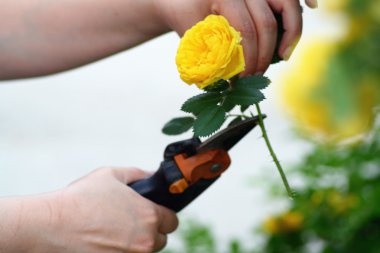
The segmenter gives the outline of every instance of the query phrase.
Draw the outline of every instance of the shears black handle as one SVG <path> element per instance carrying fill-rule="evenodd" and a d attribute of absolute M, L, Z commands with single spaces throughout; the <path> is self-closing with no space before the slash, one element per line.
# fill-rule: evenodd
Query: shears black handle
<path fill-rule="evenodd" d="M 178 171 L 179 171 L 174 161 L 165 161 L 161 163 L 160 167 L 153 175 L 141 180 L 135 182 L 129 185 L 133 189 L 141 195 L 146 198 L 158 204 L 166 207 L 176 212 L 180 211 L 190 203 L 213 183 L 215 182 L 217 178 L 210 180 L 201 180 L 194 184 L 190 186 L 182 193 L 174 194 L 169 191 L 170 184 L 173 182 L 170 178 L 177 177 Z"/>
<path fill-rule="evenodd" d="M 182 179 L 184 177 L 174 159 L 174 156 L 181 153 L 185 153 L 190 156 L 196 153 L 195 148 L 200 144 L 200 140 L 197 138 L 193 138 L 188 140 L 178 142 L 168 145 L 164 153 L 164 161 L 161 163 L 159 168 L 153 175 L 141 180 L 129 184 L 130 187 L 144 197 L 158 204 L 166 207 L 176 212 L 180 211 L 190 203 L 212 184 L 216 181 L 218 177 L 211 179 L 202 179 L 191 185 L 182 193 L 172 193 L 169 189 L 171 185 L 178 180 Z"/>

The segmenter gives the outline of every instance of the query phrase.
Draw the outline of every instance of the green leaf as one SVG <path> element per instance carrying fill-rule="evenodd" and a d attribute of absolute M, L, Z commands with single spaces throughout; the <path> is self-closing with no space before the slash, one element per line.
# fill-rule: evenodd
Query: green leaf
<path fill-rule="evenodd" d="M 229 101 L 224 101 L 221 106 L 224 108 L 225 112 L 228 112 L 232 110 L 236 105 L 236 104 L 228 102 Z"/>
<path fill-rule="evenodd" d="M 226 100 L 226 102 L 236 104 L 236 105 L 247 106 L 252 105 L 261 101 L 265 98 L 261 91 L 255 88 L 248 85 L 239 85 L 241 86 L 234 87 L 231 91 L 227 93 Z"/>
<path fill-rule="evenodd" d="M 228 81 L 222 79 L 204 88 L 205 91 L 210 92 L 220 92 L 226 90 L 229 86 L 229 85 Z"/>
<path fill-rule="evenodd" d="M 176 135 L 181 134 L 189 130 L 193 125 L 195 119 L 192 117 L 179 117 L 171 120 L 165 124 L 162 130 L 163 133 L 169 135 Z"/>
<path fill-rule="evenodd" d="M 265 88 L 270 84 L 270 80 L 267 77 L 259 75 L 254 75 L 256 76 L 246 76 L 238 79 L 234 87 L 232 88 L 235 88 L 243 86 L 248 86 L 252 88 L 252 89 L 256 89 L 260 90 Z"/>
<path fill-rule="evenodd" d="M 195 136 L 204 137 L 208 136 L 212 134 L 218 130 L 221 127 L 225 120 L 225 112 L 223 108 L 219 106 L 215 107 L 205 108 L 197 117 L 194 123 L 193 129 Z"/>
<path fill-rule="evenodd" d="M 220 93 L 203 93 L 198 95 L 197 95 L 189 99 L 182 105 L 181 110 L 185 112 L 193 113 L 193 114 L 197 115 L 205 108 L 212 106 L 216 106 L 222 99 L 223 95 Z"/>
<path fill-rule="evenodd" d="M 241 107 L 240 105 L 240 110 L 242 113 L 248 109 L 249 107 L 249 105 L 242 105 Z"/>
<path fill-rule="evenodd" d="M 252 105 L 261 101 L 265 98 L 260 90 L 266 88 L 270 82 L 269 78 L 262 76 L 246 76 L 238 79 L 232 89 L 226 92 L 226 102 L 235 104 L 240 105 L 247 106 Z"/>
<path fill-rule="evenodd" d="M 240 253 L 242 252 L 241 247 L 241 245 L 239 241 L 235 240 L 231 241 L 229 246 L 230 250 L 229 252 L 232 253 Z"/>

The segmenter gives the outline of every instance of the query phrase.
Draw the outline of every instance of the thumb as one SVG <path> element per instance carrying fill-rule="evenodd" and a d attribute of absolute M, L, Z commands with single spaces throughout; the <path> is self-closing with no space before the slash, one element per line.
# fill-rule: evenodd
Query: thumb
<path fill-rule="evenodd" d="M 138 168 L 130 167 L 128 168 L 113 168 L 114 174 L 119 181 L 125 184 L 128 184 L 151 175 L 152 174 L 148 172 L 140 169 Z"/>

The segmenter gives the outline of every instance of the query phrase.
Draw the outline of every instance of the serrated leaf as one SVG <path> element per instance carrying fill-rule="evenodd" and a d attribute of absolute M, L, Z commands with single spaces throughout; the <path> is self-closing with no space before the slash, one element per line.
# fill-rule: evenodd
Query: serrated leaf
<path fill-rule="evenodd" d="M 243 113 L 245 111 L 249 108 L 249 105 L 241 105 L 240 107 L 240 111 Z"/>
<path fill-rule="evenodd" d="M 223 108 L 219 106 L 215 107 L 207 108 L 200 113 L 197 117 L 194 123 L 193 128 L 193 129 L 195 136 L 204 137 L 208 136 L 212 134 L 218 130 L 221 127 L 225 120 L 225 112 Z"/>
<path fill-rule="evenodd" d="M 232 110 L 236 105 L 237 104 L 231 103 L 228 101 L 224 101 L 222 105 L 223 109 L 224 107 L 225 112 L 228 112 Z"/>
<path fill-rule="evenodd" d="M 235 84 L 233 88 L 237 88 L 241 86 L 250 86 L 251 88 L 258 89 L 258 90 L 266 88 L 270 83 L 270 81 L 267 77 L 259 75 L 254 75 L 256 76 L 246 76 L 238 79 Z"/>
<path fill-rule="evenodd" d="M 228 81 L 221 79 L 213 84 L 208 86 L 204 88 L 205 91 L 210 92 L 220 92 L 226 90 L 229 86 L 229 85 Z"/>
<path fill-rule="evenodd" d="M 189 99 L 182 105 L 181 110 L 185 112 L 193 113 L 193 114 L 197 115 L 203 110 L 211 106 L 216 106 L 221 100 L 223 96 L 221 93 L 216 93 L 212 92 L 214 93 L 204 93 L 194 96 Z"/>
<path fill-rule="evenodd" d="M 246 106 L 252 105 L 261 101 L 265 99 L 265 97 L 261 91 L 257 89 L 247 86 L 243 87 L 240 87 L 232 90 L 228 93 L 227 94 L 226 98 L 226 102 L 231 103 L 233 103 L 237 105 Z"/>
<path fill-rule="evenodd" d="M 226 102 L 241 105 L 247 106 L 252 105 L 261 101 L 265 98 L 260 89 L 267 87 L 271 80 L 263 76 L 246 76 L 238 79 L 232 89 L 226 92 Z"/>
<path fill-rule="evenodd" d="M 165 124 L 162 130 L 163 133 L 169 135 L 178 135 L 183 133 L 187 131 L 192 127 L 195 120 L 193 117 L 179 117 L 171 120 Z"/>
<path fill-rule="evenodd" d="M 228 126 L 232 126 L 242 121 L 243 119 L 243 118 L 239 116 L 235 118 L 228 124 Z"/>

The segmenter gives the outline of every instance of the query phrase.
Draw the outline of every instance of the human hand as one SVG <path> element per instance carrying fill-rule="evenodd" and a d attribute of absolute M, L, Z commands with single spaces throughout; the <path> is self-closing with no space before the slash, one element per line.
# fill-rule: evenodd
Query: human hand
<path fill-rule="evenodd" d="M 277 24 L 274 13 L 278 14 L 282 16 L 284 32 L 277 54 L 285 60 L 288 60 L 301 35 L 302 29 L 302 18 L 299 0 L 190 0 L 184 1 L 158 0 L 157 7 L 162 18 L 172 30 L 173 28 L 181 37 L 186 30 L 210 14 L 215 14 L 224 15 L 234 28 L 241 32 L 243 38 L 242 42 L 246 64 L 246 68 L 242 75 L 257 74 L 263 74 L 269 66 L 273 57 L 277 39 Z M 317 0 L 305 0 L 306 4 L 312 8 L 317 7 Z"/>
<path fill-rule="evenodd" d="M 62 190 L 53 193 L 48 197 L 49 205 L 51 210 L 49 231 L 44 236 L 50 241 L 50 245 L 41 244 L 36 246 L 35 252 L 52 252 L 63 253 L 68 252 L 72 253 L 79 252 L 103 253 L 124 252 L 142 253 L 158 251 L 165 246 L 167 239 L 167 234 L 175 230 L 178 224 L 175 213 L 144 198 L 127 186 L 127 184 L 147 176 L 147 173 L 137 169 L 103 168 L 95 171 L 71 184 Z"/>

